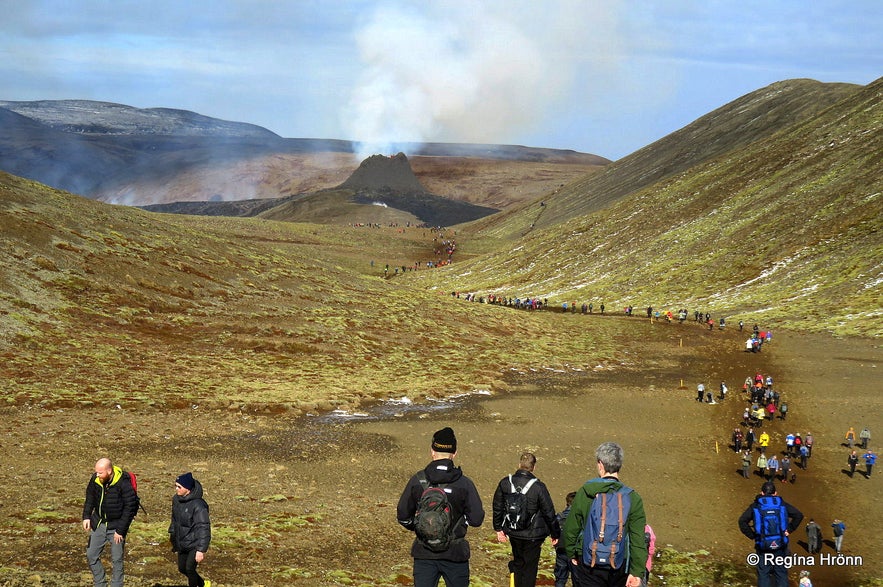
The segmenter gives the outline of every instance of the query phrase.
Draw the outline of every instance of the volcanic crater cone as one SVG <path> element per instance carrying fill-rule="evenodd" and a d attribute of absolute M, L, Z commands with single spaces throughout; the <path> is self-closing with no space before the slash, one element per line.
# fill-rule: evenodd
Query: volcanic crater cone
<path fill-rule="evenodd" d="M 353 192 L 352 201 L 359 204 L 378 204 L 409 212 L 424 222 L 435 225 L 452 225 L 477 219 L 498 212 L 493 208 L 480 206 L 435 195 L 429 192 L 415 175 L 405 154 L 400 152 L 393 156 L 373 155 L 365 159 L 346 181 L 338 186 L 336 190 L 348 190 Z"/>

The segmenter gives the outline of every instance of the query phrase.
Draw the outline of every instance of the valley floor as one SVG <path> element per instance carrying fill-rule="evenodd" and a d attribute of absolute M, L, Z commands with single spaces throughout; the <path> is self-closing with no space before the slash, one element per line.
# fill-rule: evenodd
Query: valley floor
<path fill-rule="evenodd" d="M 592 366 L 591 358 L 574 357 L 573 370 L 543 370 L 541 360 L 506 375 L 513 387 L 507 392 L 469 398 L 440 410 L 436 405 L 385 407 L 383 417 L 340 418 L 271 416 L 219 410 L 46 409 L 24 406 L 0 410 L 2 465 L 0 472 L 0 585 L 88 585 L 92 582 L 84 558 L 86 538 L 80 525 L 83 494 L 94 460 L 105 455 L 136 473 L 145 509 L 134 522 L 127 552 L 127 585 L 181 585 L 166 538 L 175 475 L 190 469 L 205 487 L 214 525 L 214 540 L 202 569 L 215 586 L 288 585 L 391 585 L 410 584 L 410 535 L 395 522 L 395 504 L 409 476 L 428 462 L 431 432 L 449 424 L 456 430 L 460 446 L 457 462 L 478 486 L 489 515 L 484 525 L 470 530 L 474 585 L 504 585 L 509 547 L 496 545 L 490 519 L 491 496 L 499 479 L 516 468 L 519 452 L 530 449 L 538 455 L 537 475 L 547 483 L 557 506 L 589 476 L 594 448 L 603 440 L 617 440 L 627 451 L 623 479 L 642 494 L 660 547 L 699 553 L 697 560 L 730 573 L 729 585 L 751 585 L 754 572 L 743 562 L 753 547 L 739 532 L 735 521 L 760 488 L 760 477 L 740 478 L 738 457 L 726 446 L 745 406 L 740 381 L 757 371 L 771 374 L 791 411 L 786 419 L 765 426 L 780 449 L 788 432 L 813 433 L 817 443 L 807 471 L 799 471 L 797 484 L 780 486 L 782 496 L 820 524 L 827 540 L 834 516 L 847 522 L 844 554 L 861 557 L 862 565 L 811 567 L 815 585 L 871 585 L 883 556 L 882 511 L 878 476 L 849 478 L 844 472 L 847 450 L 841 443 L 848 425 L 883 434 L 879 371 L 883 356 L 876 341 L 835 339 L 779 332 L 760 355 L 742 352 L 742 337 L 735 332 L 709 332 L 695 324 L 669 325 L 636 318 L 561 316 L 586 320 L 586 336 L 592 336 L 593 320 L 620 320 L 618 365 Z M 712 405 L 694 401 L 698 382 L 714 390 L 723 379 L 732 390 L 725 401 Z M 803 530 L 797 534 L 794 552 L 805 555 Z M 658 573 L 676 572 L 661 558 Z M 670 573 L 666 584 L 680 584 Z"/>

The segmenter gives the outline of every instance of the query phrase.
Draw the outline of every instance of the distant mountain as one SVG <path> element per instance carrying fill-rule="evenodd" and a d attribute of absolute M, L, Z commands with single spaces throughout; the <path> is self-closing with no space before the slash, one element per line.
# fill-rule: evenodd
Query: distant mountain
<path fill-rule="evenodd" d="M 259 126 L 215 119 L 191 112 L 165 108 L 140 109 L 113 103 L 78 100 L 21 102 L 0 101 L 0 169 L 88 197 L 114 203 L 144 205 L 182 201 L 227 201 L 285 197 L 334 187 L 348 176 L 356 159 L 357 146 L 346 140 L 283 138 Z M 474 171 L 483 161 L 499 163 L 485 168 L 494 178 L 489 189 L 483 183 L 484 174 L 458 176 L 450 196 L 467 200 L 491 200 L 499 206 L 535 197 L 547 189 L 609 163 L 608 159 L 574 151 L 517 146 L 431 143 L 402 146 L 408 153 L 423 159 L 422 172 L 443 179 L 468 159 Z M 435 183 L 437 193 L 446 181 Z M 505 168 L 505 177 L 501 180 L 498 173 Z"/>
<path fill-rule="evenodd" d="M 120 135 L 171 135 L 181 137 L 202 137 L 281 138 L 274 133 L 262 127 L 246 123 L 225 121 L 201 115 L 190 111 L 165 108 L 153 108 L 143 109 L 114 103 L 85 100 L 46 100 L 42 101 L 0 101 L 0 107 L 42 123 L 56 130 L 79 134 Z"/>

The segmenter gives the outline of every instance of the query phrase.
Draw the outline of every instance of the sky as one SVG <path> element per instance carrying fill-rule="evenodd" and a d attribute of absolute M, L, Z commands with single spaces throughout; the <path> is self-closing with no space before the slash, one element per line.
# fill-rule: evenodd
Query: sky
<path fill-rule="evenodd" d="M 775 82 L 795 78 L 866 85 L 883 75 L 883 3 L 879 0 L 672 1 L 498 0 L 351 0 L 0 0 L 0 100 L 91 99 L 143 107 L 179 108 L 222 119 L 258 124 L 284 137 L 342 139 L 362 142 L 365 153 L 394 153 L 402 142 L 451 142 L 509 144 L 576 150 L 618 160 L 737 98 Z"/>

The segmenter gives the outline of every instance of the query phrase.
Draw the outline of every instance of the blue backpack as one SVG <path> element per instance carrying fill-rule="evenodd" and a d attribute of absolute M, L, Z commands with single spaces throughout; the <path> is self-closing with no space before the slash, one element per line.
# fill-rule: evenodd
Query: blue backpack
<path fill-rule="evenodd" d="M 596 494 L 589 511 L 583 533 L 583 563 L 593 567 L 619 569 L 628 561 L 629 543 L 627 520 L 630 510 L 632 489 L 623 485 L 617 490 Z"/>
<path fill-rule="evenodd" d="M 781 498 L 777 496 L 762 496 L 757 499 L 757 504 L 754 509 L 754 525 L 757 548 L 762 551 L 773 551 L 783 549 L 788 543 L 788 538 L 785 534 L 788 523 L 788 514 Z"/>

